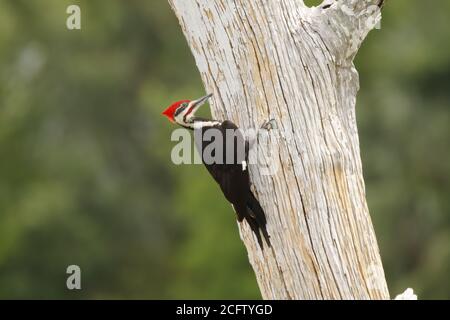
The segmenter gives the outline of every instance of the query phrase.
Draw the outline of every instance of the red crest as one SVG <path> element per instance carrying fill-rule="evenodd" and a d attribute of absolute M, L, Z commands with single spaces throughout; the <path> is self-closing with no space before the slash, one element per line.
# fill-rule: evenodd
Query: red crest
<path fill-rule="evenodd" d="M 189 100 L 180 100 L 182 101 L 178 101 L 169 106 L 162 114 L 166 116 L 171 122 L 175 122 L 174 115 L 175 112 L 180 105 L 187 102 L 188 103 L 191 101 Z"/>

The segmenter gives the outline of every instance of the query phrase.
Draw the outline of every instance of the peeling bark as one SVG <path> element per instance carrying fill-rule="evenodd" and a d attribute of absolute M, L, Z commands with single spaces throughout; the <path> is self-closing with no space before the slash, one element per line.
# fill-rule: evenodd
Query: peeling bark
<path fill-rule="evenodd" d="M 381 18 L 379 8 L 382 4 L 381 0 L 349 0 L 327 1 L 317 8 L 308 8 L 299 0 L 169 0 L 194 56 L 207 92 L 215 94 L 211 104 L 213 116 L 218 119 L 230 119 L 242 128 L 256 128 L 267 119 L 274 118 L 282 132 L 294 134 L 291 140 L 282 134 L 278 138 L 280 169 L 274 175 L 263 175 L 255 164 L 249 168 L 255 193 L 266 213 L 273 248 L 261 251 L 247 223 L 239 224 L 241 237 L 247 248 L 250 262 L 254 270 L 263 298 L 268 299 L 390 299 L 377 244 L 366 201 L 355 113 L 356 94 L 359 88 L 358 74 L 353 64 L 353 59 L 365 37 Z"/>

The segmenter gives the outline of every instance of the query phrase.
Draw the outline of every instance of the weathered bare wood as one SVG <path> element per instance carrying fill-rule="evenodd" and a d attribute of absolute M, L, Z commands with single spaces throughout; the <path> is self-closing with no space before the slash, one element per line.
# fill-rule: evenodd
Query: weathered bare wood
<path fill-rule="evenodd" d="M 356 95 L 359 88 L 358 75 L 352 61 L 365 36 L 380 18 L 379 11 L 367 12 L 380 4 L 380 0 L 351 0 L 329 1 L 326 9 L 308 8 L 298 0 L 169 0 L 182 28 L 195 59 L 207 92 L 214 93 L 212 112 L 217 119 L 230 119 L 243 128 L 255 128 L 269 118 L 275 118 L 281 131 L 294 134 L 290 141 L 285 134 L 278 137 L 280 168 L 274 175 L 263 175 L 255 165 L 249 168 L 255 191 L 268 217 L 268 227 L 273 249 L 261 251 L 249 227 L 244 223 L 239 225 L 241 236 L 247 248 L 250 262 L 254 269 L 263 299 L 390 299 L 377 244 L 366 201 L 355 114 Z"/>

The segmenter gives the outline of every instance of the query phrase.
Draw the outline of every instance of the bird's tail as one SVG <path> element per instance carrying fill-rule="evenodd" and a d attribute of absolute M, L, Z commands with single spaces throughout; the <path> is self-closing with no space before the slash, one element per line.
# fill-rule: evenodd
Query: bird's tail
<path fill-rule="evenodd" d="M 261 234 L 263 235 L 266 242 L 269 247 L 271 247 L 270 237 L 268 234 L 266 227 L 267 221 L 263 210 L 259 202 L 255 197 L 251 191 L 246 204 L 247 206 L 247 213 L 245 217 L 252 230 L 255 234 L 258 240 L 259 245 L 263 250 L 263 244 Z"/>

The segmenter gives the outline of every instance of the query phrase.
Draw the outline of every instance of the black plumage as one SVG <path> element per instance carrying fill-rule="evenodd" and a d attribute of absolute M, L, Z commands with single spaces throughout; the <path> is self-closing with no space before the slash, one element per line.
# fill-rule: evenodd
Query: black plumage
<path fill-rule="evenodd" d="M 263 248 L 263 244 L 261 233 L 264 237 L 268 246 L 271 246 L 270 239 L 266 227 L 267 222 L 265 214 L 259 202 L 251 191 L 249 174 L 247 166 L 248 160 L 249 145 L 242 133 L 234 123 L 228 120 L 221 122 L 212 120 L 208 120 L 195 117 L 191 120 L 199 125 L 193 128 L 196 146 L 201 155 L 202 160 L 209 173 L 219 185 L 226 198 L 232 205 L 236 213 L 239 222 L 246 220 L 249 225 L 256 236 L 260 247 Z M 222 152 L 218 156 L 216 153 L 217 149 L 213 149 L 211 153 L 212 159 L 203 151 L 211 149 L 211 144 L 216 142 L 216 137 L 221 137 L 222 143 Z M 209 133 L 213 138 L 210 137 L 210 141 L 204 141 L 205 134 L 209 129 L 214 131 Z"/>

